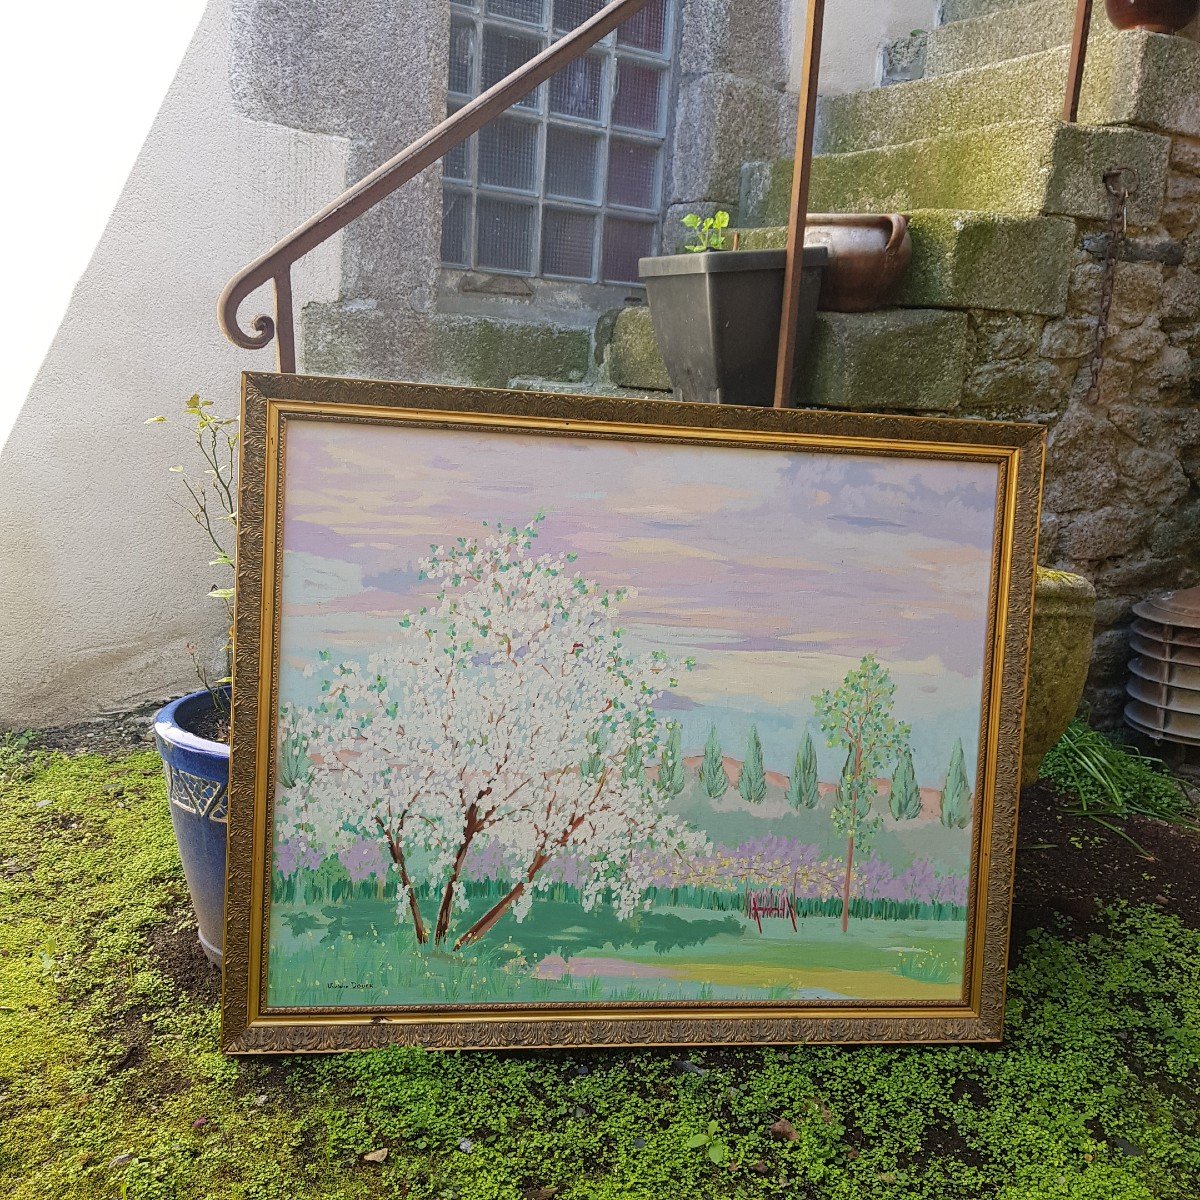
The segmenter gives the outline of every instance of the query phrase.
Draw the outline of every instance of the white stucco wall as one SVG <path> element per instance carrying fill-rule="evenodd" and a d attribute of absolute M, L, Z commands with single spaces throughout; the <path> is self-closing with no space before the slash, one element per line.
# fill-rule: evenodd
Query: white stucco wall
<path fill-rule="evenodd" d="M 159 412 L 174 416 L 197 390 L 230 412 L 236 411 L 240 370 L 272 368 L 271 355 L 241 352 L 226 342 L 215 324 L 216 299 L 229 276 L 345 187 L 347 144 L 343 139 L 310 135 L 236 116 L 229 101 L 227 0 L 211 1 L 0 457 L 0 728 L 52 724 L 183 691 L 195 682 L 185 642 L 220 645 L 221 606 L 204 595 L 215 579 L 202 538 L 186 514 L 170 502 L 179 481 L 166 468 L 190 454 L 184 421 L 146 427 L 143 420 Z M 340 248 L 335 242 L 313 255 L 296 275 L 297 301 L 336 297 Z"/>
<path fill-rule="evenodd" d="M 205 594 L 218 577 L 203 537 L 180 506 L 179 480 L 166 471 L 171 463 L 196 461 L 188 428 L 178 415 L 186 398 L 197 391 L 235 413 L 242 369 L 272 369 L 274 354 L 241 352 L 224 340 L 215 323 L 216 298 L 233 273 L 343 189 L 353 152 L 349 140 L 247 118 L 232 106 L 230 91 L 230 0 L 211 1 L 11 434 L 0 451 L 0 728 L 57 724 L 179 693 L 196 685 L 186 643 L 220 647 L 223 607 Z M 873 84 L 879 47 L 891 38 L 931 24 L 935 0 L 830 0 L 822 85 L 825 92 Z M 304 262 L 295 279 L 297 303 L 338 300 L 342 249 L 335 240 Z M 338 103 L 343 84 L 334 76 L 303 81 L 326 103 Z M 804 5 L 797 1 L 793 28 L 798 58 Z M 173 418 L 167 426 L 145 426 L 144 419 L 160 412 Z M 267 301 L 244 307 L 247 314 L 271 310 Z"/>
<path fill-rule="evenodd" d="M 886 45 L 918 29 L 929 30 L 935 23 L 938 0 L 826 0 L 823 46 L 820 76 L 820 91 L 824 94 L 836 94 L 868 88 L 878 84 L 881 49 Z M 791 25 L 792 59 L 791 88 L 799 89 L 802 66 L 807 0 L 792 0 Z"/>

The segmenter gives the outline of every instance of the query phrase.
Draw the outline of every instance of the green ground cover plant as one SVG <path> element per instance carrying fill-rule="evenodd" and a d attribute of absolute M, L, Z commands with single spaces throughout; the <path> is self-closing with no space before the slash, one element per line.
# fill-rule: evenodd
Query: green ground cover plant
<path fill-rule="evenodd" d="M 1194 815 L 1188 796 L 1178 780 L 1171 775 L 1161 761 L 1115 741 L 1091 727 L 1082 719 L 1075 719 L 1044 759 L 1040 771 L 1041 777 L 1069 797 L 1072 810 L 1120 833 L 1113 822 L 1142 817 L 1182 824 L 1194 823 Z"/>
<path fill-rule="evenodd" d="M 142 753 L 119 759 L 40 753 L 25 739 L 0 746 L 0 1194 L 18 1200 L 340 1200 L 391 1197 L 422 1200 L 654 1200 L 774 1197 L 801 1200 L 1192 1200 L 1200 1195 L 1200 934 L 1156 908 L 1112 908 L 1087 938 L 1071 938 L 1065 929 L 1034 932 L 1024 940 L 1011 981 L 1007 1041 L 1001 1048 L 831 1048 L 438 1055 L 408 1050 L 310 1059 L 233 1061 L 218 1053 L 215 979 L 199 960 L 156 756 Z"/>

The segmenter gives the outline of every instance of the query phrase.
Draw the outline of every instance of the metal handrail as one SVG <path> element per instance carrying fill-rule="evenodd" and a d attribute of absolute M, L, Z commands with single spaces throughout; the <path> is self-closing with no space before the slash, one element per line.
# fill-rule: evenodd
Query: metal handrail
<path fill-rule="evenodd" d="M 280 373 L 296 373 L 296 356 L 291 269 L 294 263 L 396 191 L 539 86 L 645 7 L 652 0 L 612 0 L 593 17 L 551 45 L 353 186 L 233 277 L 223 291 L 218 304 L 218 319 L 222 330 L 233 343 L 245 349 L 261 349 L 277 337 L 277 362 Z M 252 320 L 253 334 L 238 325 L 238 308 L 250 294 L 267 283 L 274 283 L 276 318 L 261 313 Z"/>
<path fill-rule="evenodd" d="M 1068 72 L 1067 88 L 1062 117 L 1063 123 L 1072 124 L 1077 122 L 1085 71 L 1089 36 L 1093 11 L 1093 0 L 1078 0 L 1073 27 L 1073 33 Z"/>

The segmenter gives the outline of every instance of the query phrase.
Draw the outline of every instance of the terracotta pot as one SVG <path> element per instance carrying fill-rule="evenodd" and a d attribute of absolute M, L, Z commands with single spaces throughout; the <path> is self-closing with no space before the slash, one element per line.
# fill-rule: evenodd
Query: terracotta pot
<path fill-rule="evenodd" d="M 853 312 L 871 311 L 885 306 L 908 268 L 912 255 L 912 245 L 907 218 L 898 214 L 816 214 L 808 215 L 805 236 L 806 245 L 828 247 L 830 256 L 822 282 L 818 308 L 826 311 Z"/>
<path fill-rule="evenodd" d="M 1200 12 L 1200 0 L 1106 0 L 1107 15 L 1114 26 L 1122 30 L 1138 29 L 1165 34 L 1171 34 L 1177 32 L 1193 21 Z"/>

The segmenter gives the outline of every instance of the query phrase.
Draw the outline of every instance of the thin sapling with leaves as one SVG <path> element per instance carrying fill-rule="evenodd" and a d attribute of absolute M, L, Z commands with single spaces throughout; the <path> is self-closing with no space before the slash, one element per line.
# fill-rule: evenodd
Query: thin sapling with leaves
<path fill-rule="evenodd" d="M 210 587 L 208 595 L 224 605 L 226 617 L 226 636 L 222 654 L 224 674 L 214 679 L 204 656 L 193 642 L 188 647 L 198 678 L 212 698 L 214 706 L 224 717 L 228 717 L 229 703 L 225 688 L 231 681 L 233 608 L 234 599 L 233 575 L 237 517 L 236 479 L 240 434 L 239 418 L 218 416 L 213 410 L 213 403 L 197 395 L 190 396 L 185 405 L 185 414 L 192 428 L 194 441 L 204 465 L 201 476 L 192 475 L 184 464 L 172 465 L 168 470 L 179 476 L 188 499 L 180 504 L 201 529 L 212 553 L 208 565 L 225 574 L 225 580 Z M 166 424 L 167 417 L 160 415 L 149 418 L 144 424 Z"/>

